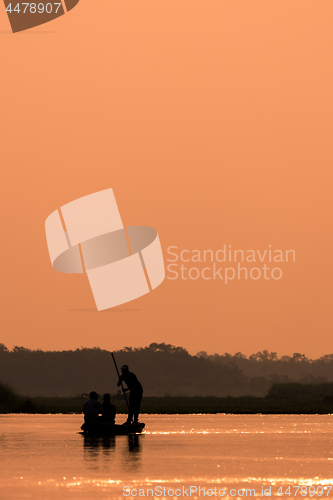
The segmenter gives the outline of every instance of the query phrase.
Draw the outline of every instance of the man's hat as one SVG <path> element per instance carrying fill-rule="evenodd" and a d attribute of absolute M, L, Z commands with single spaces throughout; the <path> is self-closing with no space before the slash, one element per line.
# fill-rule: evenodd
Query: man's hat
<path fill-rule="evenodd" d="M 121 368 L 121 370 L 128 371 L 129 369 L 128 365 L 123 365 Z"/>

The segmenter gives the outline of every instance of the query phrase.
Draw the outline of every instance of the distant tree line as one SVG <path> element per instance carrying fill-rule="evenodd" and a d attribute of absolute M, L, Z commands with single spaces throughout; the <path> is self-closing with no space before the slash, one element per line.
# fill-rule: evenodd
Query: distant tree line
<path fill-rule="evenodd" d="M 146 347 L 138 348 L 127 347 L 114 353 L 119 366 L 127 363 L 132 371 L 136 373 L 144 388 L 144 394 L 148 396 L 244 396 L 248 395 L 263 396 L 267 394 L 273 383 L 301 382 L 309 384 L 333 381 L 333 354 L 312 360 L 297 352 L 292 357 L 284 356 L 278 358 L 275 352 L 262 351 L 247 357 L 240 352 L 233 355 L 227 353 L 210 355 L 203 351 L 191 356 L 184 348 L 162 343 L 153 343 Z M 74 396 L 89 393 L 92 389 L 100 393 L 109 392 L 114 395 L 117 390 L 117 377 L 110 353 L 97 347 L 63 351 L 52 351 L 32 350 L 16 345 L 10 352 L 4 344 L 0 344 L 0 382 L 9 386 L 18 393 L 25 396 Z"/>
<path fill-rule="evenodd" d="M 251 355 L 247 357 L 240 352 L 233 355 L 226 353 L 222 355 L 215 354 L 210 356 L 204 351 L 197 353 L 197 356 L 202 357 L 221 366 L 237 366 L 251 383 L 264 388 L 268 382 L 270 386 L 274 383 L 288 383 L 296 381 L 303 384 L 318 384 L 333 381 L 333 354 L 326 355 L 314 360 L 308 358 L 303 354 L 299 353 L 295 353 L 291 356 L 284 356 L 278 357 L 276 352 L 271 352 L 264 350 Z"/>

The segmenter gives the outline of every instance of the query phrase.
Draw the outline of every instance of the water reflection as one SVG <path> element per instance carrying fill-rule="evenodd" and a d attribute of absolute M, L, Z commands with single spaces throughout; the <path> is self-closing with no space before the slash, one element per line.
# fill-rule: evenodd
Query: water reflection
<path fill-rule="evenodd" d="M 121 436 L 109 436 L 99 437 L 83 436 L 84 459 L 90 461 L 100 460 L 102 458 L 106 459 L 111 457 L 115 450 L 116 446 L 116 442 L 118 439 L 118 452 L 127 464 L 128 462 L 138 463 L 140 459 L 141 449 L 141 441 L 144 435 L 132 434 L 133 435 Z"/>
<path fill-rule="evenodd" d="M 94 437 L 84 436 L 84 458 L 90 460 L 96 460 L 99 456 L 101 451 L 103 456 L 109 457 L 114 450 L 116 446 L 116 440 L 114 436 Z"/>
<path fill-rule="evenodd" d="M 142 441 L 146 435 L 143 434 L 134 434 L 126 436 L 127 443 L 122 450 L 121 459 L 121 467 L 123 472 L 126 472 L 131 474 L 135 471 L 139 471 L 143 464 L 142 451 Z"/>
<path fill-rule="evenodd" d="M 141 448 L 138 434 L 134 434 L 132 435 L 128 435 L 128 450 L 131 452 L 135 453 L 139 453 L 141 450 Z"/>

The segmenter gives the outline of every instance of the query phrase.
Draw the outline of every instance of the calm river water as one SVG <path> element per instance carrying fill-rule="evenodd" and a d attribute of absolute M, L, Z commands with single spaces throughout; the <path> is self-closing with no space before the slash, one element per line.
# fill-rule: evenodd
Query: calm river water
<path fill-rule="evenodd" d="M 284 498 L 333 498 L 333 416 L 303 415 L 220 415 L 143 415 L 141 420 L 146 423 L 146 434 L 133 437 L 121 436 L 108 440 L 98 439 L 86 439 L 78 433 L 82 420 L 81 415 L 0 415 L 0 499 L 54 499 L 173 498 L 246 498 L 279 497 L 282 493 Z M 119 424 L 125 419 L 118 416 Z"/>

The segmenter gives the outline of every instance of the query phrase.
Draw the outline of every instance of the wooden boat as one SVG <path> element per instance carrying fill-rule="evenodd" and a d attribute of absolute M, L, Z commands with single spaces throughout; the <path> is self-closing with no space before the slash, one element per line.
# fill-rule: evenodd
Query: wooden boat
<path fill-rule="evenodd" d="M 82 432 L 80 433 L 89 436 L 100 436 L 123 435 L 137 434 L 141 433 L 145 426 L 145 423 L 131 424 L 120 425 L 116 424 L 110 424 L 102 422 L 92 424 L 88 424 L 84 423 L 81 427 Z"/>

